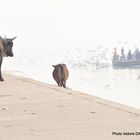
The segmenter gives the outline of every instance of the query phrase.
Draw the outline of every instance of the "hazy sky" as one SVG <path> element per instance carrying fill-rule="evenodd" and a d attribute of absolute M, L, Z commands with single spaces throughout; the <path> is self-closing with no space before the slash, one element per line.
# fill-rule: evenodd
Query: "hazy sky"
<path fill-rule="evenodd" d="M 29 47 L 34 46 L 35 48 L 39 46 L 42 47 L 49 47 L 47 48 L 65 46 L 68 42 L 75 41 L 84 42 L 84 44 L 92 45 L 95 42 L 101 43 L 103 46 L 105 42 L 106 44 L 110 45 L 111 42 L 126 41 L 130 42 L 133 44 L 140 44 L 140 0 L 26 0 L 22 1 L 16 0 L 5 0 L 1 2 L 1 6 L 0 10 L 1 22 L 0 31 L 2 36 L 6 35 L 9 37 L 17 35 L 17 44 L 27 47 L 27 42 Z"/>

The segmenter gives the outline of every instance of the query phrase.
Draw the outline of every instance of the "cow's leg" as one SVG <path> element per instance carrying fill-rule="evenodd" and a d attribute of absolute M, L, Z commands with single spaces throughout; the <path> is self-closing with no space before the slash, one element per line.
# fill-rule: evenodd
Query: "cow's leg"
<path fill-rule="evenodd" d="M 60 86 L 58 81 L 57 80 L 57 85 Z"/>
<path fill-rule="evenodd" d="M 63 81 L 63 87 L 66 88 L 66 81 Z"/>
<path fill-rule="evenodd" d="M 1 54 L 0 59 L 0 81 L 4 81 L 3 77 L 2 76 L 1 70 L 2 62 L 3 59 L 1 53 L 0 56 Z"/>
<path fill-rule="evenodd" d="M 63 80 L 61 80 L 61 87 L 63 87 Z"/>
<path fill-rule="evenodd" d="M 62 87 L 62 84 L 60 80 L 59 82 L 59 86 Z"/>
<path fill-rule="evenodd" d="M 58 80 L 57 83 L 59 87 L 62 87 L 62 83 L 61 80 Z"/>
<path fill-rule="evenodd" d="M 60 82 L 58 81 L 56 81 L 58 86 L 60 86 Z"/>

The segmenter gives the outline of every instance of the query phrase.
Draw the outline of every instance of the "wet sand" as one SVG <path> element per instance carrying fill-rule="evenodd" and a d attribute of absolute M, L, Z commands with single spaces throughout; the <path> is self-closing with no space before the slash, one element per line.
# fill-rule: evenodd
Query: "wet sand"
<path fill-rule="evenodd" d="M 55 85 L 51 85 L 30 79 L 25 78 L 21 77 L 17 77 L 9 74 L 4 74 L 5 81 L 0 83 L 0 140 L 119 140 L 130 140 L 140 139 L 140 109 L 133 108 L 99 98 L 92 96 L 76 91 L 69 89 L 60 88 Z"/>

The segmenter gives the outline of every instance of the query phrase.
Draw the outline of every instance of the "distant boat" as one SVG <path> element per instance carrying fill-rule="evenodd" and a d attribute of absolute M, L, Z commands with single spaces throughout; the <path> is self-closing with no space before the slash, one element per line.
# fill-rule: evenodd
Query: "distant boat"
<path fill-rule="evenodd" d="M 112 63 L 113 67 L 120 68 L 134 68 L 132 67 L 136 68 L 140 68 L 140 52 L 138 48 L 137 48 L 133 54 L 132 54 L 130 49 L 127 55 L 127 58 L 124 52 L 123 46 L 121 50 L 121 54 L 120 56 L 117 52 L 117 48 L 114 48 L 114 54 L 112 59 Z"/>
<path fill-rule="evenodd" d="M 123 68 L 128 67 L 140 67 L 140 60 L 122 60 L 124 61 L 117 60 L 119 61 L 115 60 L 112 60 L 112 63 L 113 67 L 125 67 Z"/>

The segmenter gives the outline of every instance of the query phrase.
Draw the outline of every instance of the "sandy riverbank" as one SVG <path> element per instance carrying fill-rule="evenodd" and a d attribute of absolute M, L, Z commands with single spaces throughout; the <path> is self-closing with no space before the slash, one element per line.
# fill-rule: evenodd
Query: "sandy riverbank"
<path fill-rule="evenodd" d="M 115 140 L 122 139 L 126 140 L 133 139 L 140 139 L 140 109 L 133 108 L 99 98 L 75 91 L 67 89 L 60 88 L 56 86 L 43 83 L 26 78 L 13 76 L 8 74 L 4 74 L 5 81 L 0 83 L 0 140 Z"/>

